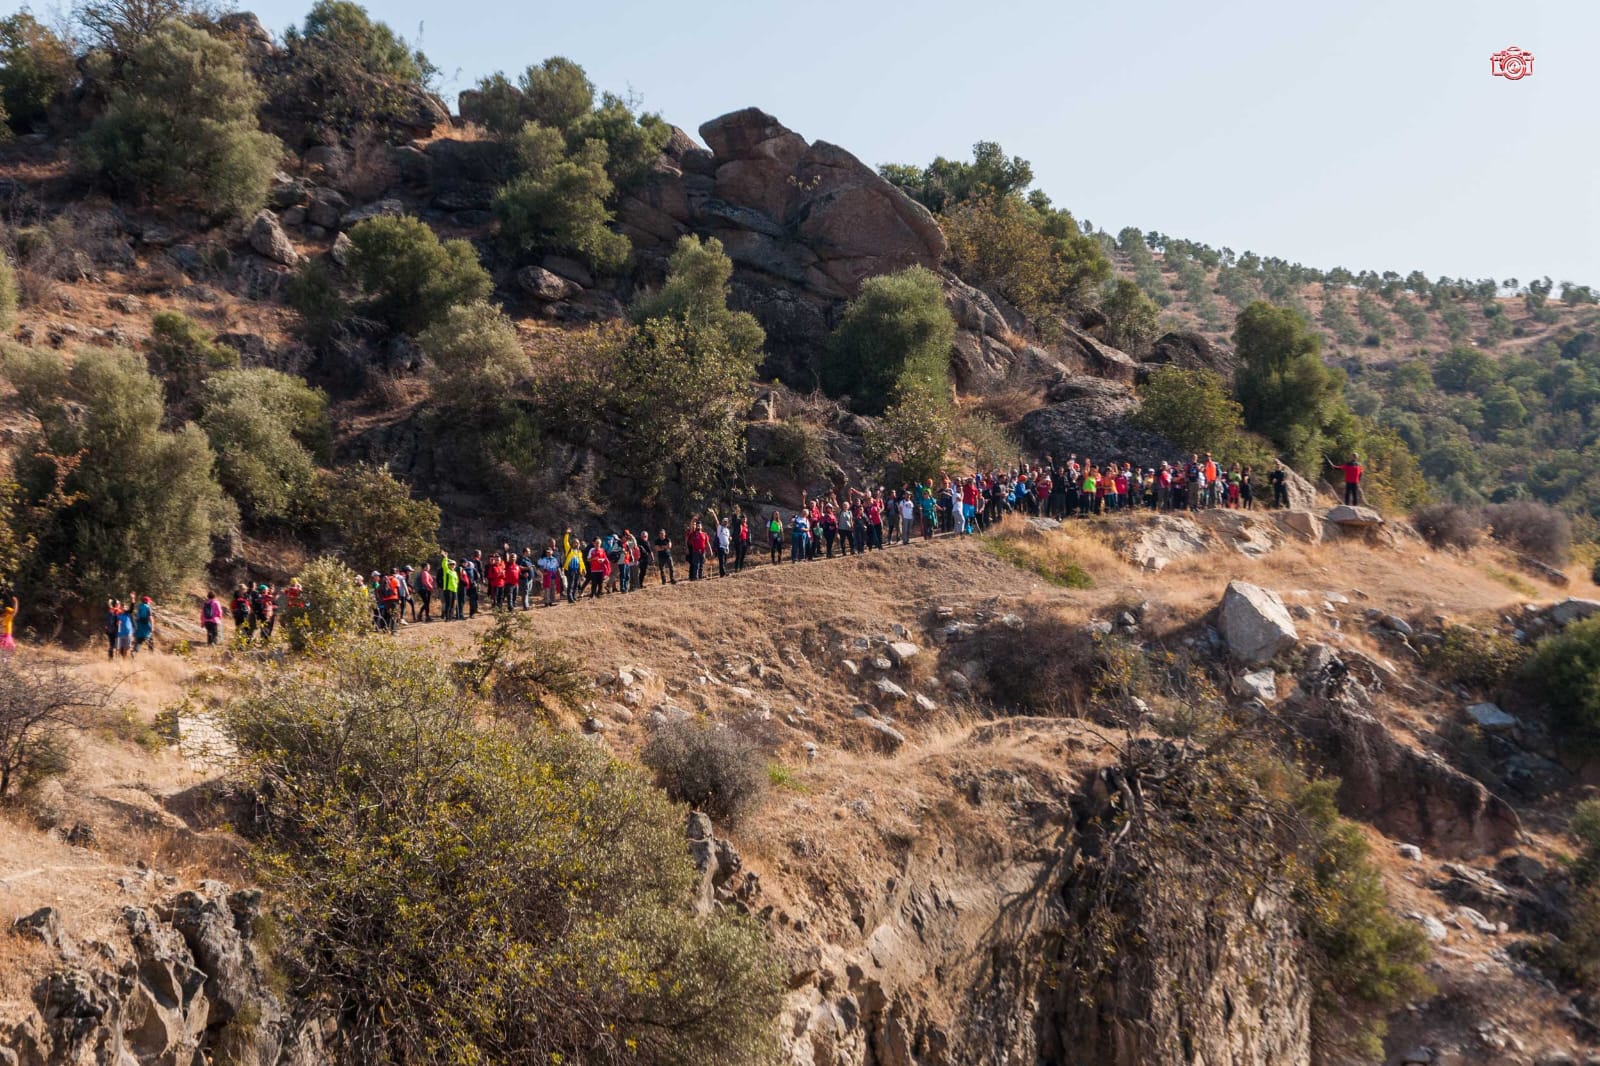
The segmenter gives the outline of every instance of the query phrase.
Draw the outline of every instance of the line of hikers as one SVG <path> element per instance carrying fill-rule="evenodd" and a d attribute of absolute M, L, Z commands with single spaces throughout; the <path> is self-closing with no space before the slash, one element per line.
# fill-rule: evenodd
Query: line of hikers
<path fill-rule="evenodd" d="M 1257 494 L 1250 465 L 1223 466 L 1209 453 L 1193 453 L 1187 460 L 1139 468 L 1128 462 L 1101 464 L 1072 455 L 1059 461 L 1050 456 L 1006 471 L 944 476 L 892 490 L 884 488 L 802 495 L 799 507 L 788 514 L 776 509 L 764 518 L 736 509 L 724 516 L 711 509 L 690 519 L 679 545 L 665 527 L 653 534 L 629 529 L 583 538 L 568 527 L 539 551 L 502 544 L 499 551 L 453 559 L 446 553 L 421 566 L 400 564 L 385 572 L 374 569 L 363 583 L 371 598 L 375 626 L 391 631 L 411 623 L 460 620 L 476 616 L 480 609 L 527 609 L 642 589 L 654 566 L 659 585 L 676 584 L 679 549 L 690 581 L 702 580 L 713 562 L 719 578 L 743 571 L 764 546 L 767 563 L 794 563 L 863 553 L 940 534 L 964 535 L 983 531 L 1010 513 L 1065 519 L 1139 509 L 1168 511 L 1210 508 L 1254 508 Z M 246 638 L 271 636 L 280 603 L 289 610 L 305 604 L 303 591 L 297 579 L 279 591 L 266 584 L 238 586 L 231 605 L 235 629 Z M 1268 475 L 1272 507 L 1289 507 L 1289 473 L 1280 461 Z M 225 611 L 213 592 L 201 612 L 209 643 L 218 643 Z M 1347 502 L 1358 502 L 1363 471 L 1355 455 L 1346 464 L 1327 464 L 1344 472 Z"/>

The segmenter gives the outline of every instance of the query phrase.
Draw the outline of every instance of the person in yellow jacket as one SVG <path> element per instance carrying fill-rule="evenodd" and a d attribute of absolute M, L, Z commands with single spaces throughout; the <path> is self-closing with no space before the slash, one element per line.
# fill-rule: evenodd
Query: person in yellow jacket
<path fill-rule="evenodd" d="M 459 575 L 455 563 L 444 553 L 438 564 L 437 583 L 440 590 L 443 608 L 443 618 L 447 621 L 459 618 Z"/>
<path fill-rule="evenodd" d="M 567 598 L 569 603 L 577 602 L 587 568 L 585 562 L 581 543 L 572 538 L 569 529 L 562 539 L 566 545 L 563 560 L 563 572 L 565 577 Z"/>

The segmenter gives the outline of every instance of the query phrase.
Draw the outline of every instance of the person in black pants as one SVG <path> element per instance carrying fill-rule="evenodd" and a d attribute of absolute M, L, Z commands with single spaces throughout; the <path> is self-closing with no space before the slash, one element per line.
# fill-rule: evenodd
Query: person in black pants
<path fill-rule="evenodd" d="M 1287 485 L 1287 471 L 1280 460 L 1269 477 L 1273 492 L 1273 508 L 1278 509 L 1286 509 L 1290 506 Z"/>
<path fill-rule="evenodd" d="M 675 573 L 672 555 L 672 541 L 664 528 L 659 531 L 653 543 L 655 562 L 656 567 L 660 576 L 659 584 L 676 583 Z"/>

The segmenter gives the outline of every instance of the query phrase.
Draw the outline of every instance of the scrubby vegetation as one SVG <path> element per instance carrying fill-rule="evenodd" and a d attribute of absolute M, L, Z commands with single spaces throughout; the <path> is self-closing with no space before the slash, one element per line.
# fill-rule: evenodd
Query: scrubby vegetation
<path fill-rule="evenodd" d="M 441 510 L 433 501 L 412 499 L 409 488 L 383 468 L 364 464 L 337 469 L 327 480 L 323 515 L 328 531 L 344 557 L 352 563 L 377 562 L 386 567 L 408 560 L 421 560 L 436 552 Z"/>
<path fill-rule="evenodd" d="M 1600 618 L 1591 618 L 1573 624 L 1560 633 L 1541 641 L 1522 674 L 1532 691 L 1540 697 L 1549 710 L 1551 728 L 1561 742 L 1576 751 L 1591 755 L 1600 750 Z"/>
<path fill-rule="evenodd" d="M 259 129 L 257 114 L 263 95 L 245 69 L 242 58 L 230 45 L 180 21 L 168 21 L 131 47 L 112 80 L 108 108 L 82 138 L 82 162 L 89 173 L 120 192 L 143 199 L 156 197 L 189 202 L 205 210 L 243 214 L 261 205 L 283 148 L 277 138 Z"/>
<path fill-rule="evenodd" d="M 173 589 L 210 557 L 210 537 L 231 525 L 236 513 L 213 476 L 214 455 L 203 432 L 191 424 L 163 430 L 162 385 L 147 372 L 142 358 L 119 350 L 85 349 L 68 365 L 52 352 L 17 349 L 7 354 L 4 369 L 24 409 L 41 423 L 16 464 L 23 528 L 36 545 L 19 567 L 18 584 L 44 615 L 58 617 L 87 606 L 95 595 L 136 589 L 158 595 Z"/>
<path fill-rule="evenodd" d="M 948 389 L 949 351 L 954 338 L 955 325 L 944 303 L 938 277 L 923 268 L 911 268 L 900 273 L 867 279 L 857 297 L 850 301 L 831 339 L 821 370 L 823 388 L 833 396 L 848 396 L 854 408 L 862 413 L 881 414 L 907 389 L 940 394 Z"/>
<path fill-rule="evenodd" d="M 457 239 L 440 241 L 431 227 L 411 216 L 374 218 L 360 223 L 348 231 L 352 244 L 348 267 L 367 297 L 366 311 L 393 330 L 417 334 L 445 318 L 451 308 L 485 299 L 493 285 L 470 243 Z"/>
<path fill-rule="evenodd" d="M 107 691 L 58 666 L 16 662 L 12 657 L 0 657 L 0 805 L 8 802 L 47 779 L 68 772 L 72 762 L 71 730 L 86 726 L 106 703 Z"/>
<path fill-rule="evenodd" d="M 344 646 L 321 664 L 277 670 L 229 712 L 229 729 L 242 754 L 241 780 L 261 787 L 265 813 L 253 834 L 273 891 L 281 961 L 295 985 L 341 1019 L 334 1050 L 341 1062 L 450 1061 L 696 1062 L 739 1066 L 768 1057 L 782 981 L 763 934 L 750 920 L 725 911 L 698 919 L 688 906 L 692 873 L 677 812 L 634 774 L 569 734 L 483 730 L 473 723 L 473 704 L 434 661 L 377 643 Z"/>
<path fill-rule="evenodd" d="M 207 381 L 201 423 L 215 453 L 218 480 L 238 503 L 246 519 L 305 528 L 314 523 L 318 508 L 318 461 L 327 462 L 330 432 L 326 397 L 297 377 L 263 368 L 222 372 Z"/>
<path fill-rule="evenodd" d="M 655 772 L 657 782 L 670 798 L 711 815 L 713 819 L 736 823 L 754 813 L 766 798 L 768 778 L 766 757 L 759 746 L 733 729 L 712 722 L 690 719 L 664 725 L 656 730 L 641 754 L 644 764 Z"/>

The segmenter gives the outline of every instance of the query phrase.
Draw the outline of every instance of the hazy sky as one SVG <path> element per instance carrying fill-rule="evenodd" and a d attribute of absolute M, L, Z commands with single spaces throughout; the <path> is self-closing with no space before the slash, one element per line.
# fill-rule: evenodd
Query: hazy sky
<path fill-rule="evenodd" d="M 639 0 L 383 0 L 368 9 L 422 46 L 444 71 L 447 99 L 493 69 L 514 73 L 554 53 L 573 57 L 602 89 L 631 93 L 691 134 L 704 120 L 740 107 L 758 105 L 804 136 L 841 144 L 871 164 L 966 156 L 977 139 L 995 140 L 1033 163 L 1037 185 L 1077 215 L 1113 232 L 1127 225 L 1317 265 L 1525 279 L 1542 275 L 1600 285 L 1600 144 L 1593 112 L 1600 97 L 1600 3 L 1590 0 L 1349 0 L 1334 4 L 1168 0 L 959 0 L 702 0 L 694 4 Z M 1534 75 L 1515 82 L 1490 76 L 1489 54 L 1511 44 L 1535 53 Z M 275 33 L 299 19 L 311 0 L 264 0 L 253 7 Z"/>

